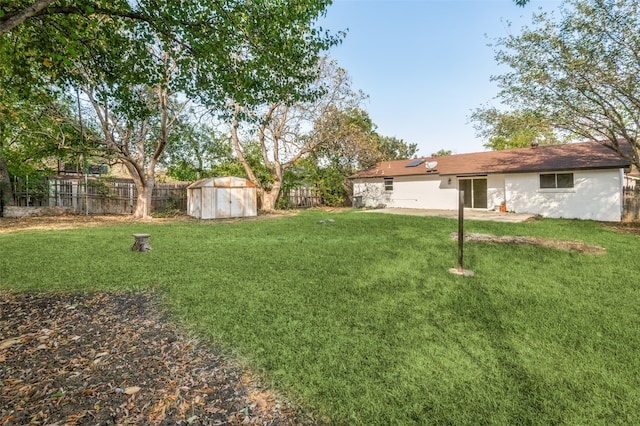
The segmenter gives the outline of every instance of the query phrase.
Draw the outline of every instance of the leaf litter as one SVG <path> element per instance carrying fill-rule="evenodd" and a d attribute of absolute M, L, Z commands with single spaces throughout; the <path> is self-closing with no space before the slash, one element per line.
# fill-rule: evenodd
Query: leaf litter
<path fill-rule="evenodd" d="M 274 394 L 215 347 L 195 340 L 168 319 L 163 312 L 157 295 L 152 292 L 75 294 L 61 293 L 17 294 L 0 292 L 0 425 L 136 425 L 140 424 L 159 425 L 291 425 L 316 423 L 313 417 Z"/>

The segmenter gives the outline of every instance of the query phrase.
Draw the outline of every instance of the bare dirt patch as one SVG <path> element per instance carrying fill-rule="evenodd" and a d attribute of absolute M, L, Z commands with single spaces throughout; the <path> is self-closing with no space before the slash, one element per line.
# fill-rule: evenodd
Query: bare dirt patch
<path fill-rule="evenodd" d="M 106 226 L 111 224 L 126 223 L 131 223 L 136 222 L 130 216 L 124 215 L 62 215 L 60 216 L 38 216 L 18 218 L 10 218 L 4 217 L 0 218 L 0 233 L 7 232 L 13 232 L 27 230 L 56 230 L 86 227 Z M 169 219 L 153 219 L 151 221 L 165 221 Z"/>
<path fill-rule="evenodd" d="M 479 242 L 505 244 L 524 244 L 535 245 L 562 250 L 572 251 L 594 255 L 602 255 L 606 253 L 606 249 L 603 247 L 592 245 L 580 241 L 564 240 L 558 240 L 534 237 L 516 236 L 498 236 L 489 234 L 469 233 L 464 233 L 464 240 L 471 242 Z M 451 233 L 451 239 L 458 240 L 458 233 Z"/>
<path fill-rule="evenodd" d="M 613 229 L 619 232 L 640 236 L 640 221 L 633 222 L 626 222 L 606 225 L 611 229 Z"/>
<path fill-rule="evenodd" d="M 141 219 L 134 219 L 128 215 L 71 215 L 49 216 L 37 216 L 17 218 L 0 217 L 0 233 L 25 231 L 26 230 L 57 230 L 104 226 L 127 223 L 152 223 L 175 222 L 208 223 L 214 223 L 222 221 L 239 221 L 262 220 L 294 215 L 297 212 L 292 211 L 290 212 L 278 212 L 265 214 L 261 214 L 257 217 L 205 220 L 198 219 L 185 215 L 175 216 L 163 218 Z"/>

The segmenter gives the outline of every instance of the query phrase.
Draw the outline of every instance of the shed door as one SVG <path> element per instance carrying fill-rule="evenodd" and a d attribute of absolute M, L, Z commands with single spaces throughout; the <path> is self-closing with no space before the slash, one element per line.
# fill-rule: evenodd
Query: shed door
<path fill-rule="evenodd" d="M 218 187 L 220 188 L 216 188 L 216 218 L 227 218 L 231 217 L 231 203 L 232 199 L 231 194 L 231 188 Z"/>
<path fill-rule="evenodd" d="M 469 179 L 459 179 L 459 189 L 464 192 L 464 207 L 467 208 L 487 209 L 487 178 L 471 178 Z"/>
<path fill-rule="evenodd" d="M 231 217 L 245 217 L 245 212 L 244 199 L 243 194 L 245 190 L 244 188 L 230 188 L 230 213 Z"/>

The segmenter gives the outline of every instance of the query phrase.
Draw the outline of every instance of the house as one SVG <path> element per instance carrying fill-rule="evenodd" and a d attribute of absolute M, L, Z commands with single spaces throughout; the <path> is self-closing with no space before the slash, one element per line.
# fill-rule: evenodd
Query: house
<path fill-rule="evenodd" d="M 554 145 L 526 148 L 384 162 L 349 177 L 353 184 L 354 207 L 385 207 L 423 209 L 457 209 L 459 201 L 458 190 L 464 191 L 464 208 L 494 210 L 501 210 L 522 213 L 537 214 L 546 217 L 588 219 L 603 221 L 621 221 L 623 209 L 623 190 L 625 171 L 629 171 L 631 162 L 596 141 L 560 145 Z"/>

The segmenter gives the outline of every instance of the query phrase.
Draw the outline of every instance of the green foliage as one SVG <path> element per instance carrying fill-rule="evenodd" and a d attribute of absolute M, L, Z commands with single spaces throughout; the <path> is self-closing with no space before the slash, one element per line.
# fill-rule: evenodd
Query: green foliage
<path fill-rule="evenodd" d="M 316 137 L 323 139 L 318 142 L 318 149 L 314 151 L 307 166 L 309 170 L 308 174 L 311 182 L 320 192 L 326 205 L 343 206 L 352 192 L 346 178 L 359 170 L 368 168 L 381 161 L 410 158 L 417 152 L 417 144 L 407 144 L 402 140 L 393 137 L 381 136 L 376 131 L 376 127 L 368 113 L 359 107 L 341 110 L 334 107 L 316 121 L 315 125 Z"/>
<path fill-rule="evenodd" d="M 375 131 L 375 125 L 367 112 L 358 107 L 350 108 L 343 110 L 333 107 L 315 121 L 315 137 L 320 139 L 317 143 L 318 149 L 313 155 L 322 163 L 328 163 L 334 168 L 342 170 L 345 175 L 350 174 L 360 168 L 366 168 L 380 161 L 381 154 L 377 147 L 378 137 Z"/>
<path fill-rule="evenodd" d="M 377 135 L 377 149 L 381 155 L 382 161 L 388 161 L 406 159 L 412 158 L 417 153 L 417 144 L 406 144 L 403 140 L 392 137 Z"/>
<path fill-rule="evenodd" d="M 323 140 L 318 143 L 319 148 L 314 156 L 321 162 L 327 162 L 337 169 L 341 170 L 346 175 L 351 174 L 358 170 L 370 167 L 381 161 L 411 158 L 417 151 L 417 144 L 408 144 L 401 140 L 394 137 L 382 136 L 376 132 L 376 126 L 365 110 L 356 107 L 342 110 L 335 108 L 331 109 L 316 121 L 315 126 L 317 136 Z"/>
<path fill-rule="evenodd" d="M 100 178 L 87 181 L 88 185 L 90 186 L 89 193 L 94 193 L 99 195 L 107 199 L 113 198 L 116 194 L 112 191 L 113 185 L 112 186 L 113 179 L 110 177 L 100 177 Z"/>
<path fill-rule="evenodd" d="M 8 173 L 13 176 L 23 176 L 32 175 L 38 171 L 52 171 L 56 166 L 56 161 L 65 162 L 76 162 L 79 153 L 90 154 L 90 150 L 85 148 L 85 140 L 81 138 L 77 119 L 73 115 L 71 100 L 55 94 L 33 88 L 27 91 L 11 86 L 14 79 L 0 75 L 6 86 L 0 86 L 0 154 L 6 162 Z"/>
<path fill-rule="evenodd" d="M 562 144 L 565 140 L 560 139 L 550 122 L 537 112 L 529 111 L 502 112 L 493 107 L 476 109 L 471 116 L 477 135 L 488 140 L 484 145 L 487 149 L 499 150 L 530 147 L 534 142 L 540 145 Z"/>
<path fill-rule="evenodd" d="M 237 161 L 232 161 L 234 162 L 229 162 L 218 164 L 211 169 L 211 176 L 233 176 L 247 178 L 246 172 L 243 166 Z M 265 181 L 265 183 L 269 181 Z"/>
<path fill-rule="evenodd" d="M 49 171 L 28 170 L 31 173 L 19 175 L 12 175 L 11 183 L 13 187 L 14 194 L 17 198 L 22 199 L 28 203 L 32 203 L 36 201 L 46 200 L 49 195 L 49 182 L 47 178 Z"/>
<path fill-rule="evenodd" d="M 188 161 L 181 160 L 172 164 L 167 167 L 167 175 L 174 179 L 178 181 L 182 181 L 191 182 L 204 178 L 209 177 L 207 171 L 199 170 L 194 167 L 192 163 Z"/>
<path fill-rule="evenodd" d="M 95 128 L 102 130 L 105 153 L 115 153 L 131 174 L 138 187 L 139 201 L 135 216 L 146 217 L 144 198 L 154 181 L 155 166 L 171 141 L 168 136 L 176 130 L 176 119 L 187 101 L 197 100 L 209 109 L 220 109 L 232 99 L 248 107 L 276 102 L 291 103 L 316 99 L 323 91 L 314 84 L 319 71 L 316 66 L 321 54 L 340 39 L 314 25 L 329 4 L 330 0 L 304 0 L 289 2 L 231 0 L 223 2 L 216 0 L 162 1 L 91 0 L 42 3 L 44 8 L 29 14 L 30 1 L 23 1 L 2 5 L 5 15 L 0 20 L 0 59 L 12 66 L 0 66 L 1 78 L 8 76 L 42 87 L 81 87 L 94 109 Z M 175 172 L 185 177 L 190 174 L 186 158 L 177 158 Z M 203 161 L 195 165 L 196 177 L 203 175 Z M 23 20 L 13 27 L 10 18 L 20 16 Z M 255 180 L 268 182 L 271 177 L 261 175 Z"/>
<path fill-rule="evenodd" d="M 348 198 L 349 193 L 345 184 L 345 176 L 341 171 L 333 167 L 325 167 L 317 170 L 315 177 L 315 183 L 325 205 L 339 207 L 344 206 Z"/>
<path fill-rule="evenodd" d="M 13 58 L 29 76 L 43 75 L 55 82 L 105 83 L 118 93 L 116 99 L 127 99 L 127 106 L 144 107 L 128 89 L 133 84 L 177 84 L 185 91 L 208 105 L 222 105 L 230 95 L 239 102 L 250 105 L 286 98 L 296 99 L 316 95 L 315 89 L 310 86 L 315 77 L 313 70 L 320 52 L 339 42 L 338 38 L 312 25 L 329 4 L 330 0 L 307 0 L 288 2 L 230 0 L 222 4 L 215 0 L 164 1 L 144 0 L 133 2 L 122 0 L 86 0 L 75 2 L 53 2 L 41 12 L 25 19 L 8 33 L 0 32 L 0 43 L 14 37 L 30 49 L 13 52 Z M 153 44 L 162 50 L 180 52 L 176 60 L 183 77 L 172 83 L 165 81 L 162 70 L 157 67 L 148 46 Z M 7 19 L 27 9 L 33 3 L 24 0 L 1 5 L 5 15 L 0 20 L 0 29 L 7 23 Z M 97 82 L 86 75 L 87 67 L 98 77 Z M 78 63 L 82 63 L 85 73 L 77 73 Z"/>
<path fill-rule="evenodd" d="M 236 162 L 229 139 L 220 134 L 213 126 L 200 123 L 194 123 L 189 120 L 196 114 L 192 111 L 186 114 L 175 129 L 171 133 L 169 138 L 170 142 L 167 147 L 166 154 L 161 161 L 167 168 L 169 176 L 180 181 L 193 181 L 212 176 L 220 176 L 217 169 Z M 244 169 L 241 174 L 244 176 Z"/>
<path fill-rule="evenodd" d="M 0 256 L 0 289 L 14 291 L 86 291 L 156 289 L 162 293 L 173 315 L 199 336 L 233 351 L 269 383 L 332 424 L 367 425 L 412 424 L 498 425 L 601 424 L 640 424 L 637 402 L 640 398 L 640 331 L 637 325 L 637 282 L 631 278 L 639 275 L 637 236 L 617 232 L 592 221 L 550 220 L 516 224 L 466 221 L 465 231 L 583 241 L 607 248 L 606 255 L 596 256 L 534 246 L 469 243 L 465 245 L 465 266 L 475 272 L 475 277 L 457 277 L 447 271 L 456 264 L 456 243 L 449 234 L 457 230 L 457 220 L 356 212 L 338 213 L 307 211 L 285 218 L 247 222 L 155 223 L 149 222 L 94 228 L 0 233 L 0 247 L 12 256 Z M 151 253 L 131 253 L 130 233 L 151 233 Z M 317 224 L 330 217 L 334 222 Z"/>

